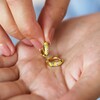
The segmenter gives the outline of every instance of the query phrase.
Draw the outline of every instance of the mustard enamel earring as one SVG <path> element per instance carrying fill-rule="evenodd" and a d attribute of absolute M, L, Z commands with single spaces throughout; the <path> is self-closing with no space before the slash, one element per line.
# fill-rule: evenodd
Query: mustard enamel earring
<path fill-rule="evenodd" d="M 60 57 L 55 56 L 53 57 L 49 57 L 49 44 L 46 42 L 45 41 L 43 47 L 41 51 L 42 56 L 46 59 L 46 62 L 48 66 L 53 67 L 61 66 L 64 62 L 64 60 L 59 58 Z"/>

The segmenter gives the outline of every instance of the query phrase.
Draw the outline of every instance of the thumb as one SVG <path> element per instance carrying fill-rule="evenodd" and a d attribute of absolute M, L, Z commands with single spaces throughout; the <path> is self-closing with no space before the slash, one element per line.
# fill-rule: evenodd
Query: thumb
<path fill-rule="evenodd" d="M 67 8 L 69 1 L 70 0 L 56 0 L 58 1 L 54 0 L 47 0 L 45 4 L 45 6 L 44 6 L 39 18 L 39 22 L 44 32 L 45 38 L 47 42 L 51 42 L 53 35 L 55 31 L 55 29 L 59 23 L 63 18 L 66 13 Z"/>
<path fill-rule="evenodd" d="M 92 65 L 93 66 L 88 67 L 90 68 L 85 70 L 80 78 L 72 88 L 73 89 L 69 90 L 68 94 L 67 94 L 62 98 L 59 100 L 96 100 L 100 95 L 100 80 L 99 75 L 100 77 L 100 71 L 99 73 L 100 69 L 100 61 L 97 65 L 97 63 Z"/>

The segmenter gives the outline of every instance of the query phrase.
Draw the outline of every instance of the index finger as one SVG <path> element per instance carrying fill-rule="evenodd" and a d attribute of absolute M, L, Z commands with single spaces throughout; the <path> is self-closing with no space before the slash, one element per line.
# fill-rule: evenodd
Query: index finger
<path fill-rule="evenodd" d="M 14 18 L 17 25 L 20 31 L 23 35 L 24 36 L 30 40 L 34 45 L 35 46 L 39 45 L 40 46 L 39 42 L 40 43 L 43 43 L 43 34 L 42 30 L 40 26 L 36 20 L 34 9 L 32 4 L 32 0 L 7 0 L 7 2 Z"/>

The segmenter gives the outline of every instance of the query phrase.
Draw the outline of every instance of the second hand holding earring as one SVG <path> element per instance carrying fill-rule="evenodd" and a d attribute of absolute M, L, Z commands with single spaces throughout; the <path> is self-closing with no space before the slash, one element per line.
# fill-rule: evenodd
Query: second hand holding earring
<path fill-rule="evenodd" d="M 49 44 L 46 42 L 44 42 L 43 49 L 41 51 L 42 56 L 46 59 L 46 62 L 48 66 L 53 67 L 61 66 L 63 64 L 64 60 L 59 58 L 60 57 L 50 57 L 49 54 Z"/>

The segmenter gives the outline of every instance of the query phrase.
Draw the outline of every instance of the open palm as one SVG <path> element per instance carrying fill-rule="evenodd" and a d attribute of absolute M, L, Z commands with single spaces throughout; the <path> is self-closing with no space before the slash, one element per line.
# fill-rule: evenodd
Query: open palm
<path fill-rule="evenodd" d="M 46 65 L 44 60 L 39 51 L 32 47 L 27 46 L 21 43 L 18 44 L 16 53 L 14 56 L 10 57 L 1 57 L 0 67 L 0 91 L 0 98 L 1 100 L 5 99 L 14 100 L 45 100 L 43 99 L 50 100 L 95 100 L 100 94 L 100 77 L 99 79 L 100 71 L 100 22 L 98 23 L 100 15 L 98 14 L 94 14 L 96 15 L 92 15 L 84 17 L 78 18 L 63 22 L 59 27 L 55 34 L 54 40 L 51 46 L 51 54 L 56 55 L 58 55 L 65 60 L 64 64 L 60 67 L 51 68 Z M 93 18 L 96 17 L 96 19 Z"/>

